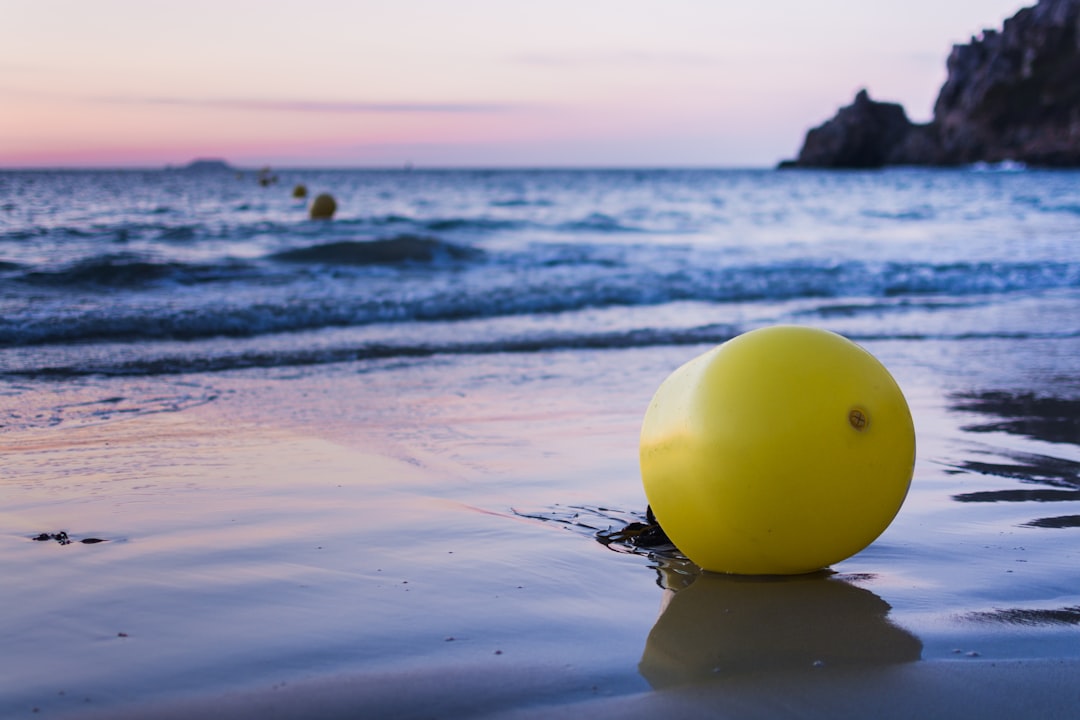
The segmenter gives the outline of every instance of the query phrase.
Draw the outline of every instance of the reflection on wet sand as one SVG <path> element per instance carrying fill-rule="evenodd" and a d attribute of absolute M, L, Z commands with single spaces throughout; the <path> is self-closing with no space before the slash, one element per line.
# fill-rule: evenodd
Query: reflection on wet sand
<path fill-rule="evenodd" d="M 1050 443 L 1065 444 L 1080 444 L 1080 400 L 1031 394 L 1014 394 L 997 391 L 957 394 L 950 399 L 951 410 L 989 416 L 985 421 L 967 425 L 962 429 L 975 433 L 1004 432 Z M 1080 500 L 1080 462 L 1059 457 L 1008 450 L 995 450 L 998 461 L 968 459 L 951 464 L 957 471 L 1013 479 L 1022 483 L 1043 485 L 1055 489 L 1016 489 L 979 491 L 953 495 L 954 500 L 966 503 L 1022 502 L 1071 502 Z M 1071 515 L 1037 518 L 1022 524 L 1026 527 L 1051 528 L 1080 527 L 1080 515 Z"/>
<path fill-rule="evenodd" d="M 1080 527 L 1080 515 L 1066 515 L 1059 516 L 1039 518 L 1023 524 L 1026 527 L 1055 528 L 1053 529 Z"/>
<path fill-rule="evenodd" d="M 1080 606 L 1073 606 L 1056 609 L 1022 609 L 1018 608 L 969 613 L 965 619 L 977 622 L 984 622 L 1026 626 L 1038 626 L 1057 625 L 1071 626 L 1080 625 Z"/>
<path fill-rule="evenodd" d="M 995 502 L 1047 502 L 1080 501 L 1080 490 L 1043 490 L 1019 490 L 979 491 L 954 495 L 953 499 L 960 502 L 970 503 Z"/>
<path fill-rule="evenodd" d="M 1080 463 L 1062 458 L 1014 451 L 1003 450 L 996 453 L 1006 462 L 990 462 L 968 459 L 952 465 L 959 470 L 1014 479 L 1026 483 L 1040 484 L 1056 487 L 1075 488 L 1080 487 Z"/>
<path fill-rule="evenodd" d="M 1080 445 L 1080 400 L 1028 393 L 1014 394 L 996 391 L 953 395 L 950 406 L 953 411 L 986 415 L 986 420 L 962 427 L 965 431 L 975 433 L 1002 432 L 1048 443 Z M 976 491 L 954 495 L 953 499 L 961 503 L 1080 502 L 1080 462 L 1056 456 L 996 448 L 985 452 L 993 461 L 969 459 L 950 464 L 958 471 L 1009 479 L 1030 485 L 1041 485 L 1047 487 Z M 1056 608 L 1000 608 L 963 614 L 963 619 L 969 622 L 1021 626 L 1080 626 L 1080 605 Z M 1080 513 L 1037 518 L 1021 523 L 1021 527 L 1055 529 L 1080 527 Z"/>
<path fill-rule="evenodd" d="M 1005 463 L 990 463 L 967 460 L 953 465 L 959 470 L 1018 480 L 1023 483 L 1048 485 L 1057 488 L 1075 488 L 1080 486 L 1080 463 L 1063 459 L 1017 452 L 999 451 L 1000 455 L 1013 461 Z M 1027 490 L 1007 489 L 1009 490 L 978 491 L 953 495 L 954 500 L 966 503 L 1025 502 L 1071 502 L 1080 501 L 1080 490 L 1066 489 L 1049 489 Z M 1080 527 L 1080 515 L 1067 515 L 1037 518 L 1022 524 L 1026 527 L 1057 528 Z"/>
<path fill-rule="evenodd" d="M 649 636 L 638 669 L 656 689 L 759 671 L 802 668 L 813 670 L 846 665 L 886 665 L 920 660 L 922 644 L 915 636 L 888 621 L 890 606 L 875 594 L 852 584 L 849 579 L 823 572 L 793 577 L 746 577 L 702 573 L 682 589 L 667 589 L 659 617 Z M 686 575 L 678 572 L 674 578 L 675 586 L 685 585 Z"/>
<path fill-rule="evenodd" d="M 1055 443 L 1080 443 L 1080 399 L 1036 395 L 1032 393 L 1011 393 L 999 391 L 985 391 L 983 392 L 956 394 L 951 399 L 953 409 L 981 413 L 992 417 L 988 421 L 964 426 L 964 431 L 981 433 L 992 432 L 1002 432 Z"/>

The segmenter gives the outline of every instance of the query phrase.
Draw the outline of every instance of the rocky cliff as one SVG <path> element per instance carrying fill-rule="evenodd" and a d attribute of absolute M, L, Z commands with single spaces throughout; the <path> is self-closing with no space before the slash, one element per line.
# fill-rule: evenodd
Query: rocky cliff
<path fill-rule="evenodd" d="M 841 108 L 833 119 L 809 131 L 797 159 L 780 164 L 786 167 L 865 168 L 893 165 L 955 165 L 985 162 L 1015 161 L 1037 166 L 1080 167 L 1080 0 L 1040 0 L 1036 6 L 1023 9 L 1005 22 L 1002 31 L 986 30 L 968 44 L 954 46 L 947 60 L 948 75 L 935 104 L 932 122 L 925 124 L 910 123 L 901 105 L 872 101 L 865 90 L 859 92 L 852 105 Z"/>

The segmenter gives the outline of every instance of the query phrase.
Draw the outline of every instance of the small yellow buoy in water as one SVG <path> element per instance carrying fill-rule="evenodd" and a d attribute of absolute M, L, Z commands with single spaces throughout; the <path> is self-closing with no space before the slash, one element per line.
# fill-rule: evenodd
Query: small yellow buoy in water
<path fill-rule="evenodd" d="M 640 439 L 641 470 L 646 496 L 657 519 L 674 544 L 691 560 L 708 571 L 743 574 L 794 574 L 814 571 L 846 558 L 865 548 L 888 527 L 906 497 L 913 471 L 915 452 L 914 429 L 908 405 L 897 383 L 878 360 L 853 342 L 825 330 L 793 326 L 777 326 L 752 331 L 727 342 L 679 367 L 659 387 L 646 413 Z"/>
<path fill-rule="evenodd" d="M 297 199 L 306 197 L 308 193 L 306 186 L 303 184 L 297 184 L 294 188 L 292 192 L 292 197 Z"/>
<path fill-rule="evenodd" d="M 336 202 L 330 194 L 322 193 L 315 198 L 310 207 L 309 214 L 311 219 L 331 219 L 337 208 Z"/>

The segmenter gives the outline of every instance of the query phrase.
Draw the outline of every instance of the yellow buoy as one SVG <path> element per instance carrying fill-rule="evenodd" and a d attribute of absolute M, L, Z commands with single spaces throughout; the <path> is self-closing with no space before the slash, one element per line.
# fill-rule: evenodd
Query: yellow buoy
<path fill-rule="evenodd" d="M 336 202 L 330 194 L 324 193 L 317 196 L 313 201 L 309 210 L 310 219 L 331 219 L 337 208 Z"/>
<path fill-rule="evenodd" d="M 685 556 L 708 571 L 743 574 L 796 574 L 818 570 L 861 551 L 888 527 L 906 497 L 913 471 L 915 452 L 914 428 L 907 402 L 892 376 L 875 357 L 851 341 L 825 330 L 796 326 L 776 326 L 745 333 L 678 367 L 659 387 L 645 415 L 640 442 L 641 471 L 646 495 L 660 525 Z"/>
<path fill-rule="evenodd" d="M 308 192 L 306 186 L 303 184 L 298 184 L 294 186 L 292 193 L 292 197 L 298 199 L 307 197 Z"/>

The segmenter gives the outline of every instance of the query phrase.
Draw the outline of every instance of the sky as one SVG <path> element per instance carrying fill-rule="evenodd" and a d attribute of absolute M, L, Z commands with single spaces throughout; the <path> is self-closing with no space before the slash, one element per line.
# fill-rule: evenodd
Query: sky
<path fill-rule="evenodd" d="M 156 167 L 214 156 L 245 167 L 462 167 L 767 167 L 796 154 L 808 129 L 825 121 L 865 86 L 874 99 L 901 102 L 913 121 L 929 120 L 951 46 L 993 27 L 1035 0 L 770 0 L 307 0 L 303 3 L 258 0 L 0 0 L 0 167 Z"/>

